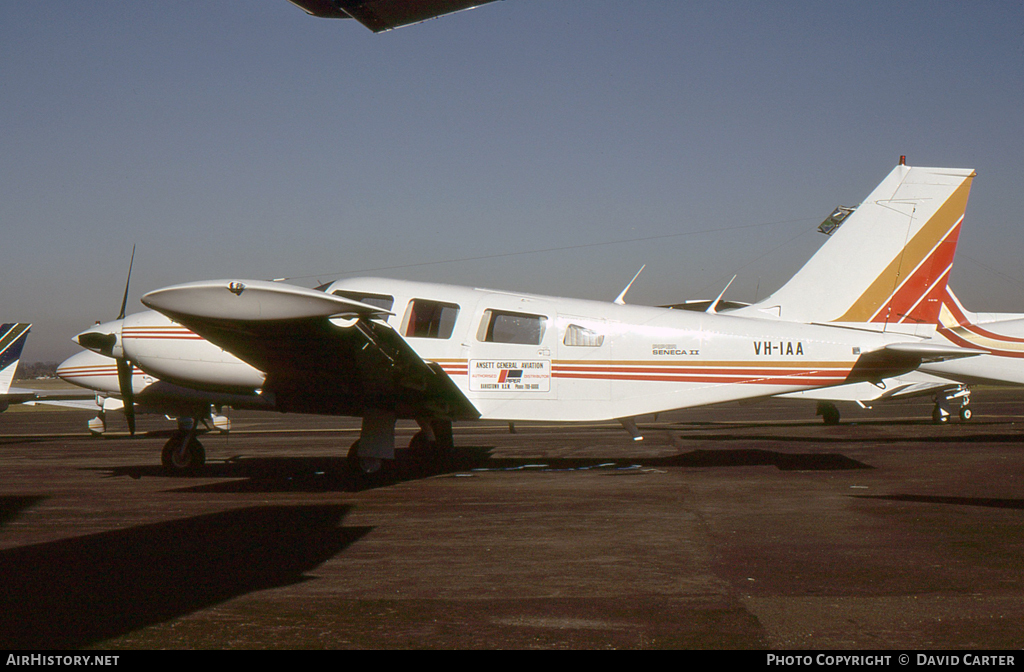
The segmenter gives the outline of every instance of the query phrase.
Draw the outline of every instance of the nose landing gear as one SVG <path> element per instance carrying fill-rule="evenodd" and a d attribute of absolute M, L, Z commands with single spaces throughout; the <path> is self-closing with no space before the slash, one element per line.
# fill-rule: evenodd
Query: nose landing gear
<path fill-rule="evenodd" d="M 197 437 L 197 428 L 198 422 L 192 418 L 178 418 L 178 430 L 174 432 L 163 448 L 161 454 L 161 462 L 165 471 L 172 475 L 178 475 L 194 473 L 205 464 L 206 455 L 205 450 Z"/>

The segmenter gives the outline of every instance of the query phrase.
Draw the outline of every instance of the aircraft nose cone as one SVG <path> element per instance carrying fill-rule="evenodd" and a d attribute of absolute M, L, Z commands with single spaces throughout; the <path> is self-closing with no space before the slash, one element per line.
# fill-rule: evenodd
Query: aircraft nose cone
<path fill-rule="evenodd" d="M 59 364 L 56 370 L 56 375 L 63 380 L 67 380 L 68 376 L 70 375 L 69 368 L 69 359 L 65 360 Z"/>
<path fill-rule="evenodd" d="M 56 370 L 57 376 L 65 381 L 77 384 L 76 379 L 80 377 L 85 366 L 91 363 L 82 355 L 96 356 L 92 353 L 79 353 L 66 359 L 59 364 Z"/>

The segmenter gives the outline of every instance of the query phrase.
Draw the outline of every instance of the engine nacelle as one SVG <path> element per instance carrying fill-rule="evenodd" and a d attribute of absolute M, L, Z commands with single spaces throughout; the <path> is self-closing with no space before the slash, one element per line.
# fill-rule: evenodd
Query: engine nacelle
<path fill-rule="evenodd" d="M 198 389 L 247 393 L 262 387 L 266 377 L 264 373 L 158 312 L 147 311 L 127 316 L 122 327 L 121 338 L 125 354 L 134 364 L 147 373 L 166 381 Z"/>

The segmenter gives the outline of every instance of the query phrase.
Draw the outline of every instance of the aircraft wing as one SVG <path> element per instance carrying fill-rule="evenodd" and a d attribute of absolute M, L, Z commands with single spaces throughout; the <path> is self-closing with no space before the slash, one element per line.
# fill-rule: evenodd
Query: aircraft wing
<path fill-rule="evenodd" d="M 263 391 L 274 394 L 278 410 L 289 411 L 361 415 L 366 409 L 387 410 L 401 417 L 477 418 L 479 413 L 437 364 L 425 362 L 383 318 L 391 314 L 377 307 L 311 289 L 261 281 L 222 281 L 188 283 L 158 290 L 143 297 L 144 304 L 178 322 L 267 374 Z"/>
<path fill-rule="evenodd" d="M 43 404 L 76 408 L 85 408 L 93 410 L 97 408 L 94 392 L 83 390 L 56 391 L 11 387 L 7 393 L 0 394 L 0 411 L 5 410 L 11 405 L 20 405 L 33 406 Z"/>
<path fill-rule="evenodd" d="M 42 405 L 69 408 L 80 410 L 99 411 L 101 408 L 94 396 L 89 398 L 69 399 L 60 399 L 36 398 L 30 401 L 21 402 L 25 405 L 32 406 L 37 406 Z"/>
<path fill-rule="evenodd" d="M 495 0 L 288 0 L 313 16 L 324 18 L 353 18 L 376 33 L 419 22 L 491 2 Z"/>

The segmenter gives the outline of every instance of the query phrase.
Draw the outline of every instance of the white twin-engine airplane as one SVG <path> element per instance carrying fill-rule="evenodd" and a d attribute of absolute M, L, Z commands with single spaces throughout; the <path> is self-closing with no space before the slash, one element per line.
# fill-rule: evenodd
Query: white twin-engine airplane
<path fill-rule="evenodd" d="M 142 300 L 151 310 L 96 326 L 76 336 L 77 343 L 105 355 L 106 369 L 91 368 L 99 355 L 84 352 L 64 362 L 58 371 L 65 380 L 144 402 L 197 396 L 193 419 L 164 446 L 163 462 L 169 469 L 192 470 L 205 459 L 194 430 L 212 403 L 280 411 L 362 417 L 361 436 L 349 452 L 351 463 L 370 473 L 395 456 L 395 421 L 412 418 L 422 427 L 409 447 L 426 450 L 452 448 L 452 422 L 477 419 L 579 422 L 617 419 L 638 439 L 635 416 L 863 381 L 878 383 L 927 363 L 973 356 L 981 351 L 931 341 L 974 171 L 911 167 L 900 164 L 857 210 L 858 226 L 843 226 L 790 282 L 764 302 L 723 315 L 713 302 L 706 312 L 626 305 L 621 295 L 614 303 L 377 278 L 343 279 L 316 290 L 257 280 L 223 280 L 182 284 L 148 293 Z M 136 367 L 136 376 L 117 376 L 114 360 Z"/>

